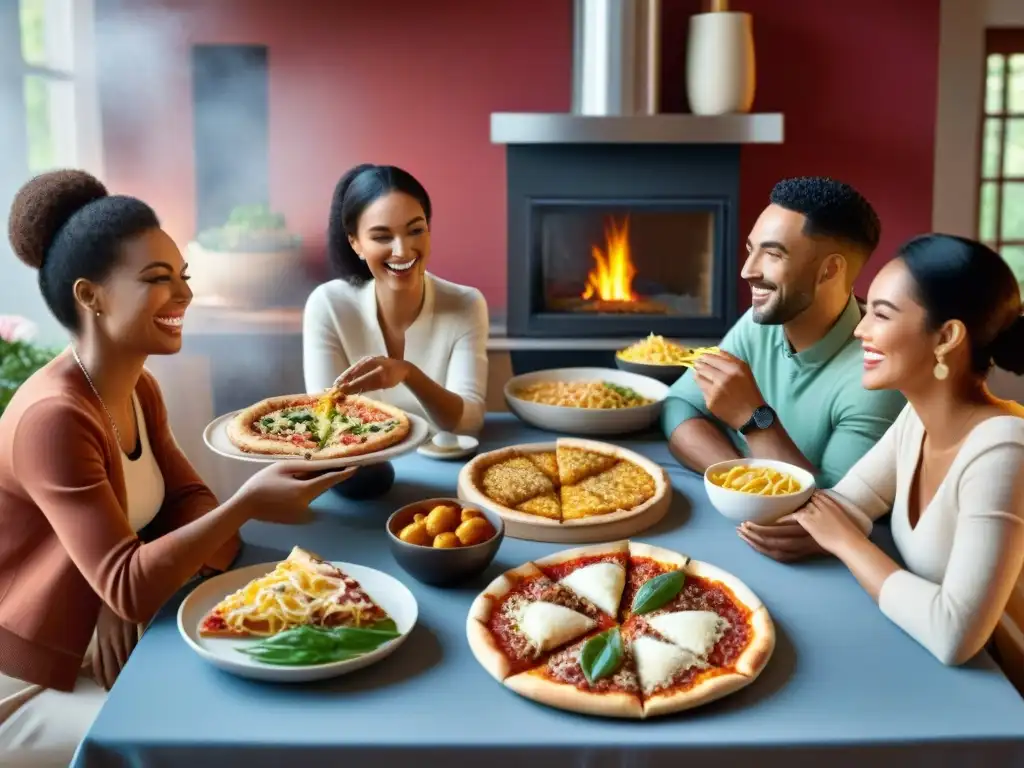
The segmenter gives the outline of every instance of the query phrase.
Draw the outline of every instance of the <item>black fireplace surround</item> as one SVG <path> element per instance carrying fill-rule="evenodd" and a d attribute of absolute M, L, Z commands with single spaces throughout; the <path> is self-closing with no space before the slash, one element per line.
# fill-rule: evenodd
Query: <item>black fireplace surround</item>
<path fill-rule="evenodd" d="M 508 278 L 507 331 L 509 338 L 640 338 L 653 333 L 675 338 L 721 338 L 737 318 L 738 245 L 737 226 L 740 146 L 732 144 L 524 144 L 507 146 L 508 238 Z M 568 284 L 583 288 L 587 278 L 584 265 L 593 266 L 594 235 L 601 219 L 631 226 L 630 238 L 646 244 L 646 266 L 637 253 L 636 292 L 642 300 L 651 290 L 671 297 L 668 305 L 655 301 L 656 311 L 645 311 L 651 302 L 620 305 L 631 309 L 567 311 L 552 307 L 552 262 L 559 276 L 573 275 Z M 564 244 L 576 231 L 578 243 L 559 251 L 572 251 L 578 264 L 567 265 L 564 253 L 551 257 L 553 227 Z M 686 285 L 704 287 L 687 296 Z M 699 253 L 704 261 L 694 265 L 692 253 Z M 585 305 L 577 289 L 575 304 Z"/>

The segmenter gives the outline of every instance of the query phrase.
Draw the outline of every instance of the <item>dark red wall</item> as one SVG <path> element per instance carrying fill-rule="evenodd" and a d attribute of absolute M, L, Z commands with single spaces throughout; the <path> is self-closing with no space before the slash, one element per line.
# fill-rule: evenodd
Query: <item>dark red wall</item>
<path fill-rule="evenodd" d="M 505 209 L 503 148 L 489 142 L 489 114 L 494 111 L 567 111 L 570 105 L 571 0 L 439 0 L 428 4 L 411 0 L 335 0 L 329 3 L 288 3 L 277 0 L 100 0 L 97 15 L 109 46 L 100 53 L 105 157 L 108 183 L 117 191 L 140 196 L 152 204 L 181 245 L 194 235 L 194 182 L 188 45 L 195 43 L 260 43 L 270 47 L 270 174 L 272 203 L 305 239 L 313 265 L 322 264 L 327 212 L 335 180 L 351 165 L 366 161 L 402 165 L 423 180 L 435 203 L 433 272 L 481 288 L 496 311 L 505 304 Z M 830 174 L 858 186 L 877 206 L 884 224 L 882 252 L 886 257 L 903 238 L 930 228 L 939 23 L 938 0 L 742 0 L 732 8 L 753 13 L 758 67 L 757 111 L 783 112 L 786 124 L 785 144 L 743 148 L 741 235 L 745 235 L 778 178 L 800 174 Z M 663 110 L 685 111 L 685 40 L 689 15 L 701 6 L 696 0 L 665 0 Z M 882 258 L 867 269 L 873 276 Z"/>

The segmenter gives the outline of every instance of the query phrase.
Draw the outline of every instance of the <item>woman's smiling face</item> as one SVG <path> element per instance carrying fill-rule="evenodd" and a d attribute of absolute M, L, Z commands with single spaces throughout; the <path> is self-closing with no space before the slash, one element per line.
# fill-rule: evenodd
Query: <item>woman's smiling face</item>
<path fill-rule="evenodd" d="M 423 208 L 416 199 L 402 192 L 390 192 L 367 206 L 360 216 L 356 234 L 349 239 L 353 249 L 367 265 L 377 284 L 398 292 L 415 292 L 422 289 L 423 277 L 430 253 L 430 238 L 429 225 Z"/>

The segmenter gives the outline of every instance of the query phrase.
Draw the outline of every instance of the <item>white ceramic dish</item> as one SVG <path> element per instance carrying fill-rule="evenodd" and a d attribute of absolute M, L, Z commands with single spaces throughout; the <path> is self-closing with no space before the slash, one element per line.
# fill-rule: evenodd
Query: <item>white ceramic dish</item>
<path fill-rule="evenodd" d="M 225 457 L 248 462 L 268 464 L 284 461 L 300 461 L 307 462 L 313 471 L 354 466 L 372 465 L 393 459 L 417 449 L 429 437 L 429 427 L 426 420 L 414 414 L 407 414 L 410 421 L 410 432 L 402 442 L 379 451 L 370 454 L 325 460 L 307 460 L 300 456 L 269 456 L 245 453 L 233 445 L 227 434 L 227 426 L 237 413 L 236 411 L 217 418 L 206 427 L 203 434 L 204 443 L 214 452 Z"/>
<path fill-rule="evenodd" d="M 742 458 L 717 463 L 707 468 L 704 477 L 705 489 L 713 506 L 725 517 L 737 523 L 748 522 L 759 524 L 768 524 L 794 511 L 806 503 L 814 491 L 816 486 L 813 475 L 805 470 L 785 462 L 765 459 Z M 710 476 L 727 470 L 736 466 L 767 467 L 792 475 L 801 485 L 800 491 L 782 496 L 762 496 L 723 488 L 711 482 Z"/>
<path fill-rule="evenodd" d="M 513 413 L 525 422 L 541 429 L 569 434 L 590 436 L 622 434 L 646 429 L 657 421 L 669 389 L 667 385 L 649 377 L 612 368 L 566 368 L 534 372 L 513 377 L 507 383 L 504 389 L 505 399 Z M 535 403 L 518 398 L 514 394 L 518 389 L 545 381 L 604 381 L 632 389 L 642 396 L 655 401 L 648 405 L 618 409 L 594 409 L 567 407 Z"/>
<path fill-rule="evenodd" d="M 227 572 L 202 583 L 182 602 L 177 615 L 178 629 L 185 642 L 204 660 L 225 671 L 242 677 L 269 682 L 297 683 L 331 678 L 352 672 L 378 662 L 393 653 L 405 640 L 414 627 L 418 617 L 418 605 L 411 591 L 395 578 L 378 570 L 345 562 L 333 563 L 358 581 L 370 597 L 381 606 L 395 622 L 399 636 L 364 655 L 349 660 L 309 666 L 281 666 L 262 663 L 238 651 L 239 647 L 256 644 L 260 639 L 203 638 L 199 636 L 198 625 L 209 610 L 227 595 L 237 590 L 253 579 L 271 572 L 277 566 L 276 562 L 248 566 Z"/>
<path fill-rule="evenodd" d="M 432 440 L 426 441 L 417 449 L 417 453 L 428 458 L 438 460 L 454 460 L 466 457 L 473 454 L 479 448 L 479 440 L 473 436 L 465 435 L 454 436 L 456 445 L 448 447 L 442 447 Z"/>

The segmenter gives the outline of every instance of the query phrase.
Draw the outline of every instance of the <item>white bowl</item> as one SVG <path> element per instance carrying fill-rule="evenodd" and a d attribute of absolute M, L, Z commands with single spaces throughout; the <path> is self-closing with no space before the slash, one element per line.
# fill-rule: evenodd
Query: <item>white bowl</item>
<path fill-rule="evenodd" d="M 709 467 L 704 474 L 704 485 L 712 505 L 725 517 L 736 522 L 752 522 L 758 524 L 768 524 L 798 509 L 806 503 L 816 488 L 814 477 L 810 472 L 785 462 L 765 459 L 742 458 L 717 463 Z M 795 493 L 777 496 L 762 496 L 724 488 L 711 482 L 710 476 L 730 469 L 736 466 L 767 467 L 792 475 L 801 485 L 801 490 Z"/>
<path fill-rule="evenodd" d="M 633 432 L 648 428 L 659 418 L 669 387 L 665 384 L 649 377 L 612 368 L 567 368 L 533 372 L 513 377 L 504 386 L 504 395 L 511 411 L 526 423 L 545 430 L 578 435 L 612 435 Z M 596 409 L 556 406 L 526 401 L 515 396 L 516 390 L 545 381 L 603 381 L 629 388 L 654 402 L 647 405 L 617 409 Z"/>

